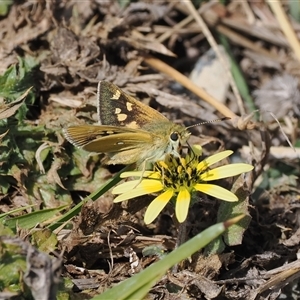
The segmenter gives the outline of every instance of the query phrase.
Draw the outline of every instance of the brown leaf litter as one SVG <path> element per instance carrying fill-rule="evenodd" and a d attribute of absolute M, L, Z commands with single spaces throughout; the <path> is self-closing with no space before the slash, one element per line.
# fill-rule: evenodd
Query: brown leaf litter
<path fill-rule="evenodd" d="M 152 288 L 148 296 L 154 299 L 275 299 L 282 295 L 289 297 L 299 290 L 299 197 L 300 193 L 299 132 L 299 62 L 292 51 L 286 35 L 282 33 L 275 16 L 265 2 L 230 1 L 226 6 L 210 1 L 201 6 L 202 17 L 209 29 L 223 34 L 231 44 L 232 52 L 245 76 L 249 88 L 262 117 L 260 122 L 245 102 L 238 103 L 232 90 L 227 90 L 224 103 L 219 103 L 188 78 L 198 58 L 210 48 L 200 27 L 184 2 L 154 1 L 130 3 L 125 9 L 116 1 L 39 1 L 35 2 L 14 2 L 7 15 L 0 20 L 0 56 L 2 73 L 12 64 L 17 62 L 17 56 L 33 56 L 40 62 L 39 77 L 36 83 L 36 103 L 37 117 L 24 121 L 31 126 L 44 126 L 44 131 L 33 156 L 31 165 L 16 163 L 11 174 L 2 177 L 14 179 L 14 184 L 1 198 L 0 213 L 33 203 L 36 209 L 56 207 L 64 203 L 72 207 L 107 181 L 119 168 L 101 166 L 101 157 L 88 155 L 66 143 L 61 133 L 61 128 L 70 124 L 97 123 L 96 85 L 101 79 L 112 82 L 140 100 L 162 112 L 170 119 L 187 126 L 229 115 L 232 120 L 193 128 L 190 144 L 200 143 L 206 156 L 225 149 L 235 150 L 233 159 L 253 164 L 255 168 L 253 172 L 232 182 L 223 182 L 242 194 L 245 200 L 238 209 L 247 213 L 248 228 L 238 233 L 233 242 L 225 235 L 220 238 L 224 250 L 207 257 L 204 252 L 195 253 L 190 259 L 183 262 L 176 273 L 169 272 Z M 158 259 L 159 255 L 144 256 L 142 251 L 149 246 L 154 247 L 162 255 L 174 249 L 178 230 L 173 221 L 173 208 L 168 206 L 153 224 L 145 226 L 143 219 L 145 209 L 152 199 L 151 195 L 119 204 L 113 204 L 113 196 L 108 192 L 95 201 L 88 201 L 83 205 L 80 215 L 73 218 L 70 226 L 60 233 L 58 249 L 63 255 L 63 276 L 72 279 L 75 292 L 81 294 L 91 289 L 90 295 L 96 295 L 145 268 Z M 189 238 L 217 222 L 220 203 L 215 199 L 204 197 L 191 209 L 187 226 Z M 6 118 L 13 116 L 19 105 L 18 101 L 3 107 L 0 114 Z M 287 145 L 285 135 L 294 144 L 298 143 L 295 156 Z M 268 111 L 272 111 L 282 124 L 281 131 L 273 118 L 269 118 Z M 0 132 L 0 142 L 5 141 L 5 130 Z M 298 22 L 294 21 L 293 25 L 298 34 Z M 45 158 L 47 151 L 52 154 Z"/>

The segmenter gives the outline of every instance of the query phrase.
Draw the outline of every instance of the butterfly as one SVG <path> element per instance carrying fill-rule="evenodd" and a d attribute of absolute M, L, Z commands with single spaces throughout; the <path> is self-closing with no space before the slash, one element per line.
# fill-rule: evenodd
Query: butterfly
<path fill-rule="evenodd" d="M 180 158 L 180 148 L 188 140 L 190 133 L 186 127 L 172 122 L 156 110 L 144 104 L 128 94 L 112 83 L 105 81 L 100 81 L 98 85 L 97 95 L 98 105 L 98 114 L 100 123 L 95 125 L 80 125 L 67 127 L 63 131 L 67 140 L 74 145 L 90 152 L 105 153 L 106 157 L 103 162 L 106 164 L 129 164 L 136 163 L 140 165 L 147 162 L 152 163 L 164 159 L 167 154 L 170 154 Z"/>

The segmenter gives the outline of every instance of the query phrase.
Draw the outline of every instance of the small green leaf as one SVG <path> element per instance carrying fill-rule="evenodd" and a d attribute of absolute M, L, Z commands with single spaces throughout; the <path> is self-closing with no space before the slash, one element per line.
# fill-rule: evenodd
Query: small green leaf
<path fill-rule="evenodd" d="M 57 237 L 53 232 L 48 229 L 44 228 L 45 229 L 39 229 L 34 231 L 31 236 L 32 240 L 32 243 L 41 251 L 48 253 L 53 252 L 56 248 L 58 242 Z"/>
<path fill-rule="evenodd" d="M 10 7 L 13 3 L 13 0 L 7 0 L 5 1 L 1 1 L 0 4 L 0 16 L 6 16 L 8 13 Z"/>
<path fill-rule="evenodd" d="M 222 237 L 220 237 L 210 244 L 205 250 L 205 254 L 208 255 L 209 254 L 222 253 L 226 245 L 232 246 L 241 244 L 245 230 L 247 229 L 249 224 L 251 220 L 248 209 L 249 205 L 249 191 L 245 190 L 244 183 L 244 176 L 242 173 L 235 182 L 231 190 L 238 198 L 240 200 L 237 202 L 233 202 L 221 201 L 220 206 L 218 210 L 218 214 L 217 221 L 220 222 L 234 217 L 243 213 L 245 216 L 239 223 L 232 226 L 226 231 Z"/>

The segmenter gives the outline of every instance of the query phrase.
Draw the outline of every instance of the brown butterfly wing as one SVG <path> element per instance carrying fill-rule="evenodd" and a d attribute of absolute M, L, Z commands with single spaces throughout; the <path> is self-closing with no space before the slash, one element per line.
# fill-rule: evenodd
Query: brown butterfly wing
<path fill-rule="evenodd" d="M 104 81 L 100 81 L 98 85 L 98 113 L 101 124 L 106 125 L 120 126 L 124 126 L 128 128 L 141 128 L 145 125 L 155 122 L 164 122 L 169 120 L 165 117 L 157 111 L 137 100 L 133 97 L 127 94 L 115 85 L 109 82 Z"/>

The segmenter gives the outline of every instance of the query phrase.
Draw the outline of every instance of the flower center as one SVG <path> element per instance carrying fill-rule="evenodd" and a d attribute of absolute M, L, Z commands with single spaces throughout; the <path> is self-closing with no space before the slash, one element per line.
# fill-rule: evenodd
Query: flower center
<path fill-rule="evenodd" d="M 187 158 L 180 158 L 169 155 L 164 161 L 160 161 L 155 164 L 155 168 L 161 175 L 161 179 L 163 184 L 166 188 L 170 188 L 177 192 L 184 186 L 190 193 L 193 189 L 194 185 L 202 181 L 200 178 L 201 173 L 203 173 L 203 170 L 198 171 L 197 166 L 199 163 L 200 158 L 197 156 L 192 159 L 188 156 Z"/>

